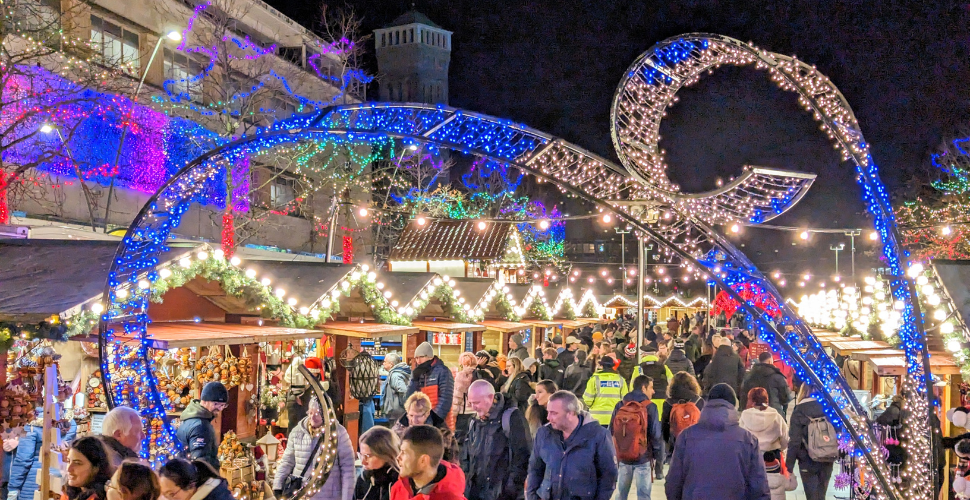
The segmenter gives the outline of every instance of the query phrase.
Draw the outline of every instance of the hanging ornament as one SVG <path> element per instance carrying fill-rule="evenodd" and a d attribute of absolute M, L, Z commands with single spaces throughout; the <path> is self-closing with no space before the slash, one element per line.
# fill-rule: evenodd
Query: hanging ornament
<path fill-rule="evenodd" d="M 235 249 L 235 241 L 234 216 L 231 209 L 223 214 L 222 219 L 221 246 L 223 252 L 227 259 L 233 256 Z"/>

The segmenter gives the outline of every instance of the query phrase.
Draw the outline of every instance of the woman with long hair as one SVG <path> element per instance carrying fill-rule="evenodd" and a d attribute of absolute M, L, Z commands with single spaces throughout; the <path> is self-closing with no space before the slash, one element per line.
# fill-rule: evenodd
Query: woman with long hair
<path fill-rule="evenodd" d="M 759 449 L 762 453 L 772 500 L 784 500 L 788 483 L 789 471 L 784 468 L 782 453 L 788 447 L 788 424 L 780 413 L 769 405 L 769 398 L 767 390 L 762 387 L 754 387 L 747 394 L 747 408 L 741 414 L 739 421 L 740 427 L 746 429 L 758 438 Z"/>
<path fill-rule="evenodd" d="M 354 490 L 354 500 L 389 500 L 391 487 L 398 481 L 399 475 L 396 458 L 400 450 L 400 440 L 394 432 L 384 427 L 373 427 L 359 437 L 359 450 L 358 454 L 363 470 L 356 482 Z"/>
<path fill-rule="evenodd" d="M 536 384 L 535 393 L 530 399 L 529 407 L 526 412 L 526 416 L 533 438 L 540 427 L 548 423 L 548 419 L 546 406 L 552 394 L 553 394 L 559 389 L 554 382 L 550 380 L 542 380 Z"/>
<path fill-rule="evenodd" d="M 160 493 L 168 500 L 234 500 L 226 480 L 219 476 L 218 472 L 206 462 L 201 460 L 190 461 L 182 458 L 176 458 L 171 460 L 158 470 Z"/>
<path fill-rule="evenodd" d="M 702 410 L 704 406 L 704 400 L 701 396 L 701 389 L 695 377 L 687 372 L 682 371 L 675 374 L 668 385 L 667 398 L 663 403 L 661 415 L 661 425 L 662 435 L 667 448 L 670 452 L 666 458 L 670 459 L 676 437 L 671 425 L 671 415 L 674 405 L 692 403 L 698 410 Z"/>
<path fill-rule="evenodd" d="M 531 377 L 529 373 L 525 368 L 521 360 L 515 357 L 509 357 L 506 372 L 507 379 L 501 391 L 506 397 L 514 401 L 521 411 L 524 413 L 528 407 L 529 399 L 534 392 L 531 386 Z"/>
<path fill-rule="evenodd" d="M 106 485 L 107 500 L 158 500 L 161 494 L 158 477 L 150 467 L 134 461 L 123 461 Z"/>
<path fill-rule="evenodd" d="M 87 437 L 74 441 L 68 453 L 67 484 L 61 500 L 106 500 L 105 484 L 110 480 L 113 472 L 107 453 L 100 440 L 95 437 Z"/>
<path fill-rule="evenodd" d="M 478 359 L 474 353 L 464 351 L 459 357 L 459 368 L 454 378 L 454 387 L 452 413 L 456 416 L 455 431 L 455 438 L 459 444 L 463 444 L 468 428 L 468 424 L 475 414 L 468 403 L 468 389 L 472 382 L 480 377 L 478 369 Z"/>

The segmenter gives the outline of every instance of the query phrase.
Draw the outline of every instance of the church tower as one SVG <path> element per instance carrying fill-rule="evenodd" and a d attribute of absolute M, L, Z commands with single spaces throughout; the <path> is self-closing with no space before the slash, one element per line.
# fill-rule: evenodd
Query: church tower
<path fill-rule="evenodd" d="M 394 20 L 390 25 L 375 31 L 375 42 L 380 80 L 380 101 L 411 102 L 448 105 L 448 74 L 450 59 L 452 32 L 445 30 L 433 22 L 426 16 L 412 9 Z"/>

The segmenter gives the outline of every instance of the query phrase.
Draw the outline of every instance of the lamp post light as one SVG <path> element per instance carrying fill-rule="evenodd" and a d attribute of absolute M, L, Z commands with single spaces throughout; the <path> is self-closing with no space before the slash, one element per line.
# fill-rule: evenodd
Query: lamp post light
<path fill-rule="evenodd" d="M 829 249 L 835 251 L 835 273 L 837 277 L 839 274 L 838 256 L 840 251 L 844 250 L 844 243 L 841 243 L 837 245 L 831 245 Z"/>
<path fill-rule="evenodd" d="M 159 49 L 162 42 L 166 39 L 170 41 L 177 42 L 182 40 L 182 35 L 177 31 L 173 30 L 163 36 L 159 37 L 154 47 L 148 62 L 144 69 L 137 85 L 131 97 L 132 102 L 132 106 L 136 105 L 139 92 L 142 87 Z M 107 233 L 109 214 L 116 176 L 112 176 L 110 181 L 106 203 L 103 227 L 105 233 Z M 127 134 L 129 120 L 125 120 L 113 163 L 117 169 L 119 166 L 120 156 Z"/>
<path fill-rule="evenodd" d="M 621 267 L 623 274 L 624 278 L 621 285 L 622 295 L 625 295 L 626 283 L 627 270 L 625 264 L 625 235 L 631 232 L 629 228 L 623 229 L 616 227 L 614 229 L 616 233 L 621 235 Z"/>
<path fill-rule="evenodd" d="M 845 235 L 850 237 L 851 261 L 851 274 L 853 283 L 855 283 L 855 253 L 856 249 L 854 243 L 854 239 L 856 236 L 860 236 L 862 232 L 860 228 L 856 230 L 851 230 L 844 232 Z"/>

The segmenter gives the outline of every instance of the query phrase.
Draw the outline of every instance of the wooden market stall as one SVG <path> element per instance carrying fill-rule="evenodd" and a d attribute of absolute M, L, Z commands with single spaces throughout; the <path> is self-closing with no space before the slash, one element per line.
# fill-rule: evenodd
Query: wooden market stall
<path fill-rule="evenodd" d="M 854 361 L 850 356 L 854 353 L 875 350 L 881 350 L 889 348 L 889 344 L 881 341 L 851 340 L 844 336 L 841 340 L 835 340 L 830 343 L 830 347 L 838 365 L 841 360 L 841 368 L 843 375 L 854 389 L 865 390 L 865 377 L 863 363 L 856 360 Z"/>
<path fill-rule="evenodd" d="M 478 323 L 486 329 L 481 336 L 481 344 L 476 350 L 486 349 L 484 350 L 494 349 L 501 353 L 506 353 L 508 350 L 508 341 L 510 336 L 517 333 L 523 333 L 531 330 L 529 325 L 523 323 L 501 320 L 496 320 L 486 319 Z"/>
<path fill-rule="evenodd" d="M 479 340 L 485 329 L 484 325 L 460 323 L 444 320 L 414 320 L 411 324 L 427 335 L 427 339 L 436 350 L 437 356 L 451 368 L 455 369 L 459 367 L 458 358 L 462 352 L 477 352 L 474 348 L 480 341 L 476 342 L 476 336 Z"/>
<path fill-rule="evenodd" d="M 532 319 L 526 319 L 521 322 L 532 326 L 533 333 L 532 338 L 532 342 L 530 346 L 530 355 L 534 355 L 536 349 L 541 346 L 543 341 L 552 340 L 556 337 L 563 335 L 563 322 L 560 320 L 549 321 Z"/>

